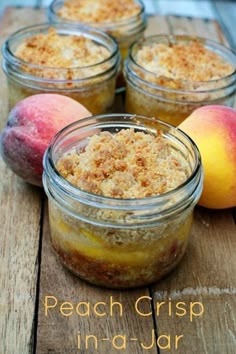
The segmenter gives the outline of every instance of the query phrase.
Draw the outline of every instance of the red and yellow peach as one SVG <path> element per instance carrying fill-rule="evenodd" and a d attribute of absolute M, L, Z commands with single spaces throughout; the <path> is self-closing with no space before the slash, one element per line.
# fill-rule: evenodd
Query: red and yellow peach
<path fill-rule="evenodd" d="M 215 105 L 210 105 L 196 109 L 185 121 L 180 124 L 179 128 L 186 132 L 196 143 L 201 153 L 204 171 L 204 183 L 203 192 L 199 202 L 200 205 L 209 208 L 219 209 L 232 207 L 236 205 L 236 110 L 225 106 Z"/>
<path fill-rule="evenodd" d="M 26 98 L 19 102 L 11 111 L 9 115 L 7 124 L 0 136 L 0 149 L 2 157 L 12 170 L 26 181 L 32 184 L 42 186 L 41 180 L 43 169 L 42 163 L 43 155 L 53 136 L 61 129 L 67 125 L 79 119 L 91 116 L 91 114 L 85 107 L 69 97 L 57 94 L 38 94 Z"/>

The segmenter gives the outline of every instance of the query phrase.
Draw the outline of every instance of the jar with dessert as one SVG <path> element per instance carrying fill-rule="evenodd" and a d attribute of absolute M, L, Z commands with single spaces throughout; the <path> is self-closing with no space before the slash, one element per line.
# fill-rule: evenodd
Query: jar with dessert
<path fill-rule="evenodd" d="M 116 41 L 109 35 L 99 30 L 85 26 L 81 26 L 68 24 L 53 24 L 45 23 L 24 28 L 12 34 L 5 42 L 3 46 L 3 69 L 7 77 L 9 90 L 9 110 L 20 100 L 28 96 L 39 93 L 59 93 L 70 97 L 78 101 L 82 104 L 93 114 L 99 114 L 110 112 L 115 96 L 115 91 L 116 79 L 120 66 L 120 55 Z"/>
<path fill-rule="evenodd" d="M 106 32 L 114 37 L 117 41 L 123 58 L 127 57 L 129 46 L 135 41 L 142 37 L 146 26 L 146 19 L 144 6 L 141 0 L 99 0 L 101 1 L 93 0 L 54 0 L 48 8 L 48 18 L 53 22 L 83 23 Z"/>
<path fill-rule="evenodd" d="M 54 137 L 44 156 L 44 164 L 43 185 L 48 197 L 51 240 L 52 246 L 62 262 L 66 267 L 81 278 L 93 284 L 111 288 L 129 288 L 147 285 L 159 280 L 177 266 L 184 254 L 189 240 L 194 207 L 199 199 L 202 190 L 203 176 L 201 161 L 198 149 L 191 139 L 179 129 L 158 120 L 141 116 L 121 114 L 109 114 L 86 118 L 67 126 Z"/>
<path fill-rule="evenodd" d="M 131 46 L 129 54 L 124 67 L 124 74 L 126 81 L 126 112 L 134 114 L 143 114 L 149 116 L 157 116 L 162 120 L 177 126 L 199 106 L 211 104 L 217 104 L 233 106 L 236 89 L 236 53 L 220 44 L 211 40 L 192 36 L 182 35 L 155 35 L 142 40 L 138 41 Z"/>

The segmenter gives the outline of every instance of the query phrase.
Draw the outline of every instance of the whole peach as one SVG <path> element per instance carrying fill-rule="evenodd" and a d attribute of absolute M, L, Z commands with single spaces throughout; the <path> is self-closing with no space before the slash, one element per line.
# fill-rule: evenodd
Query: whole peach
<path fill-rule="evenodd" d="M 0 136 L 0 149 L 2 157 L 12 170 L 26 181 L 32 184 L 42 186 L 42 180 L 41 180 L 43 169 L 42 163 L 43 155 L 53 136 L 61 129 L 67 125 L 79 119 L 91 116 L 91 113 L 82 105 L 69 97 L 57 94 L 38 94 L 26 98 L 19 102 L 10 112 L 7 123 Z"/>
<path fill-rule="evenodd" d="M 204 179 L 203 192 L 199 204 L 207 208 L 220 209 L 232 207 L 236 205 L 236 110 L 229 107 L 218 105 L 209 105 L 196 109 L 185 121 L 180 124 L 179 128 L 186 132 L 196 143 L 201 153 L 204 172 Z"/>

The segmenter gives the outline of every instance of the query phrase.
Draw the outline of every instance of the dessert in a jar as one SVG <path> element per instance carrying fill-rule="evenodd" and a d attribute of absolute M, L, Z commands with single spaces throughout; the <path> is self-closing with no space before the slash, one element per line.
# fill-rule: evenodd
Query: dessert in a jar
<path fill-rule="evenodd" d="M 9 89 L 9 106 L 10 110 L 18 101 L 33 94 L 46 92 L 59 93 L 66 95 L 78 101 L 94 114 L 104 113 L 110 111 L 114 100 L 116 77 L 119 70 L 120 55 L 116 42 L 107 34 L 95 29 L 84 26 L 74 26 L 67 24 L 41 24 L 22 29 L 9 37 L 4 44 L 3 49 L 3 69 L 7 76 Z"/>
<path fill-rule="evenodd" d="M 110 34 L 117 40 L 123 59 L 127 56 L 129 46 L 135 41 L 142 37 L 146 26 L 146 20 L 143 3 L 139 0 L 78 0 L 54 0 L 49 7 L 48 12 L 48 16 L 51 21 L 56 22 L 84 23 L 97 28 Z"/>
<path fill-rule="evenodd" d="M 233 106 L 236 87 L 236 53 L 218 43 L 207 39 L 188 36 L 159 35 L 149 37 L 132 45 L 124 70 L 126 81 L 126 112 L 131 113 L 157 117 L 171 124 L 176 125 L 180 124 L 197 107 L 209 104 L 219 104 Z"/>
<path fill-rule="evenodd" d="M 157 281 L 173 269 L 179 262 L 183 256 L 188 243 L 193 215 L 193 209 L 199 198 L 202 190 L 202 168 L 198 150 L 193 142 L 182 131 L 155 119 L 138 116 L 113 114 L 84 119 L 68 126 L 56 135 L 44 157 L 44 167 L 43 184 L 49 199 L 49 215 L 52 246 L 64 265 L 75 274 L 93 284 L 113 288 L 125 288 L 143 286 Z"/>

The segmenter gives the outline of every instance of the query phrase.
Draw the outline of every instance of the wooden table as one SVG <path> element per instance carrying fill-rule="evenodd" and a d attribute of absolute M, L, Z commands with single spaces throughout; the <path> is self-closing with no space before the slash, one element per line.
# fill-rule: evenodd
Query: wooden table
<path fill-rule="evenodd" d="M 8 169 L 0 159 L 0 223 L 1 227 L 0 250 L 0 354 L 54 353 L 58 354 L 89 353 L 109 354 L 118 353 L 135 354 L 139 353 L 220 354 L 235 354 L 236 350 L 236 230 L 233 210 L 214 211 L 201 208 L 196 209 L 190 244 L 180 265 L 165 279 L 152 287 L 129 291 L 113 291 L 96 288 L 81 281 L 66 270 L 55 256 L 49 243 L 49 230 L 47 212 L 47 200 L 41 189 L 26 185 Z M 160 17 L 149 18 L 148 34 L 170 32 L 195 34 L 208 37 L 227 44 L 218 22 L 170 16 Z M 13 31 L 25 25 L 40 22 L 45 19 L 42 10 L 12 8 L 7 10 L 1 22 L 1 42 Z M 72 316 L 64 316 L 58 307 L 64 302 L 77 303 L 86 302 L 91 306 L 90 313 L 83 316 L 74 311 Z M 0 95 L 1 126 L 3 126 L 7 111 L 7 92 L 5 78 L 1 72 Z M 52 304 L 57 299 L 59 305 L 45 314 L 45 298 Z M 101 301 L 106 304 L 98 307 L 98 311 L 106 310 L 106 315 L 102 317 L 96 315 L 93 306 Z M 178 311 L 177 305 L 181 301 L 186 313 Z M 152 342 L 152 336 L 156 339 L 159 335 L 159 348 Z M 113 314 L 110 313 L 110 301 L 120 303 L 113 306 Z M 176 336 L 179 336 L 178 349 L 175 349 Z M 157 306 L 159 302 L 163 303 L 157 312 Z M 93 349 L 97 339 L 98 350 Z M 86 349 L 86 335 L 89 345 Z M 137 299 L 139 308 L 135 309 Z M 86 308 L 81 306 L 81 313 Z"/>

